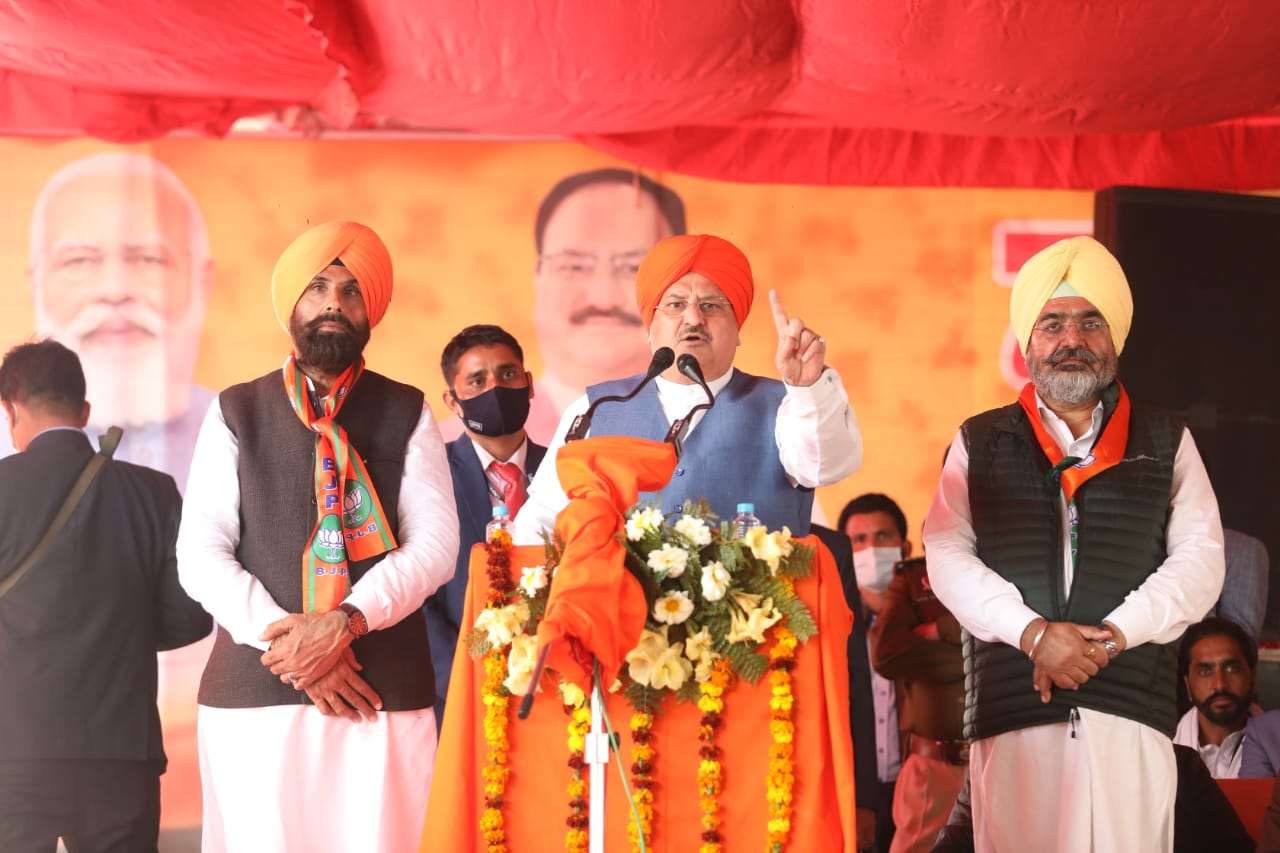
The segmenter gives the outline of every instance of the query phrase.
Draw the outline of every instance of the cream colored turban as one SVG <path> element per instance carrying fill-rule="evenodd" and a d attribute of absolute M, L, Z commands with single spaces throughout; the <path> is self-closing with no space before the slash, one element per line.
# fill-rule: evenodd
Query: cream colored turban
<path fill-rule="evenodd" d="M 280 324 L 287 333 L 294 307 L 308 283 L 338 258 L 359 283 L 371 330 L 379 323 L 386 311 L 392 296 L 393 278 L 390 255 L 380 238 L 367 226 L 351 221 L 332 221 L 312 227 L 294 240 L 279 258 L 272 275 L 271 288 L 275 313 Z"/>
<path fill-rule="evenodd" d="M 1093 237 L 1079 236 L 1062 240 L 1042 250 L 1029 259 L 1018 272 L 1012 290 L 1010 304 L 1011 324 L 1018 338 L 1021 351 L 1025 354 L 1035 322 L 1056 289 L 1065 281 L 1083 298 L 1090 302 L 1101 314 L 1108 324 L 1116 353 L 1121 353 L 1131 326 L 1133 307 L 1131 292 L 1124 273 L 1115 257 Z"/>

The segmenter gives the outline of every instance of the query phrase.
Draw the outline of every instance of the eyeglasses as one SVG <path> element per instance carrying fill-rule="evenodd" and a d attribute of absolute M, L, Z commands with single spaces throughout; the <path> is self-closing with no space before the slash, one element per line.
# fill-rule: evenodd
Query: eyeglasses
<path fill-rule="evenodd" d="M 693 303 L 702 316 L 709 319 L 727 316 L 732 313 L 732 303 L 722 300 L 704 300 Z M 683 315 L 692 303 L 685 299 L 672 298 L 658 305 L 657 310 L 669 317 L 675 317 Z"/>
<path fill-rule="evenodd" d="M 1074 327 L 1081 336 L 1089 337 L 1098 336 L 1107 332 L 1109 324 L 1100 320 L 1088 320 L 1076 322 L 1066 322 L 1054 320 L 1048 320 L 1034 326 L 1034 331 L 1048 339 L 1055 339 L 1061 337 L 1069 327 Z"/>
<path fill-rule="evenodd" d="M 545 267 L 547 272 L 554 277 L 567 281 L 584 281 L 593 277 L 601 266 L 602 260 L 598 255 L 572 251 L 565 251 L 553 254 L 539 256 L 539 268 Z M 612 255 L 607 260 L 609 272 L 617 282 L 635 282 L 645 251 L 637 251 Z"/>

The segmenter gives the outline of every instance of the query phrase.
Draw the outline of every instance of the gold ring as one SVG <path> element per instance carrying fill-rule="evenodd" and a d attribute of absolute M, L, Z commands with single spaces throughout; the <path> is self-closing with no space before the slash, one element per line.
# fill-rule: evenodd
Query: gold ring
<path fill-rule="evenodd" d="M 1096 652 L 1096 648 L 1092 645 L 1090 645 L 1085 653 L 1084 652 L 1085 656 L 1091 659 L 1095 656 Z"/>

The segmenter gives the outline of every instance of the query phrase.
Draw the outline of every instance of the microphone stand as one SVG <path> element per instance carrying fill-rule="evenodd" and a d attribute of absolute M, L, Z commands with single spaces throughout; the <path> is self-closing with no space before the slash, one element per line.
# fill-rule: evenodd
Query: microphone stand
<path fill-rule="evenodd" d="M 675 360 L 674 351 L 669 347 L 661 347 L 654 353 L 649 366 L 642 380 L 626 395 L 612 395 L 601 397 L 592 402 L 587 411 L 575 418 L 565 435 L 564 444 L 585 437 L 590 428 L 591 421 L 597 407 L 606 402 L 624 402 L 630 400 L 654 378 L 670 367 Z"/>
<path fill-rule="evenodd" d="M 710 409 L 715 404 L 715 398 L 706 383 L 699 362 L 692 354 L 684 353 L 677 360 L 677 367 L 681 374 L 689 378 L 703 389 L 708 401 L 696 405 L 682 417 L 673 422 L 664 441 L 674 445 L 677 459 L 682 456 L 684 436 L 697 412 Z"/>

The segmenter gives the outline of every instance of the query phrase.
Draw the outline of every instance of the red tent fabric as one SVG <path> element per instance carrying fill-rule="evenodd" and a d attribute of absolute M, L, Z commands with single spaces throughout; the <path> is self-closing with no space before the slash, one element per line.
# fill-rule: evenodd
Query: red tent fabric
<path fill-rule="evenodd" d="M 121 142 L 144 141 L 176 130 L 225 135 L 239 118 L 274 112 L 288 128 L 409 128 L 510 135 L 566 135 L 647 166 L 730 180 L 828 184 L 1098 187 L 1119 183 L 1234 189 L 1280 187 L 1280 17 L 1272 0 L 1183 0 L 1176 9 L 1155 0 L 1059 2 L 1018 0 L 702 0 L 645 0 L 629 5 L 580 0 L 424 4 L 397 0 L 83 0 L 74 4 L 13 0 L 0 6 L 0 133 L 90 135 Z"/>

